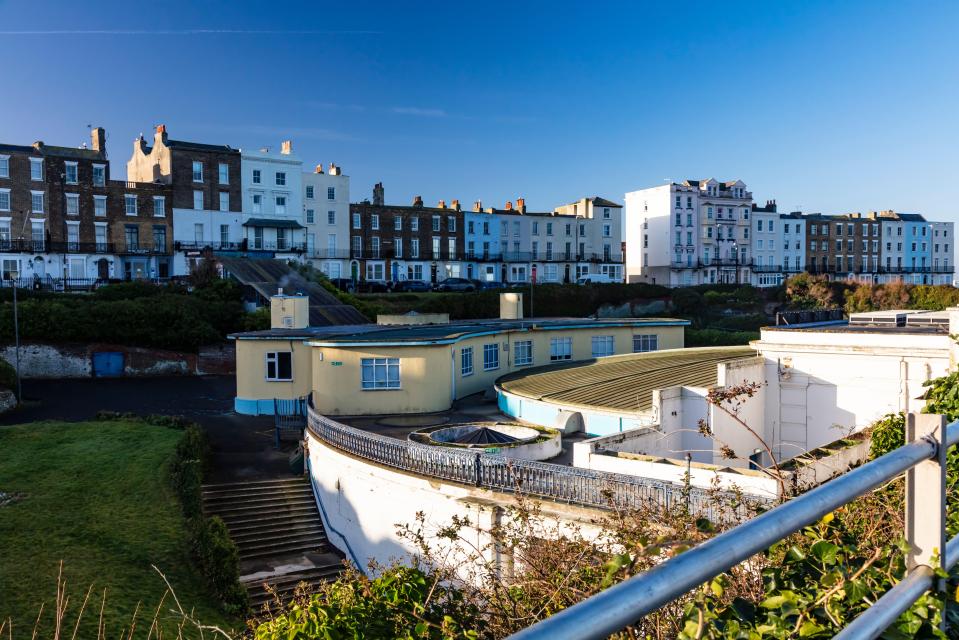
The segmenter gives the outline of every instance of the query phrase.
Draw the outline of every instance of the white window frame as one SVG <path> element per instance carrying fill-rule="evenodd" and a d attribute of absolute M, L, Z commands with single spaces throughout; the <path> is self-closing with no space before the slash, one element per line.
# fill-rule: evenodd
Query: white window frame
<path fill-rule="evenodd" d="M 314 199 L 314 186 L 312 185 L 306 185 L 305 190 L 305 197 L 308 199 Z"/>
<path fill-rule="evenodd" d="M 335 225 L 336 223 L 336 211 L 334 210 L 329 210 L 327 213 L 327 223 L 330 225 Z"/>
<path fill-rule="evenodd" d="M 275 186 L 286 186 L 286 172 L 275 172 Z"/>
<path fill-rule="evenodd" d="M 362 227 L 361 221 L 361 217 L 359 213 L 352 213 L 352 229 L 361 229 Z"/>
<path fill-rule="evenodd" d="M 291 382 L 294 378 L 294 369 L 291 351 L 266 352 L 264 361 L 265 365 L 264 373 L 266 382 Z M 289 360 L 289 378 L 280 377 L 280 356 L 286 355 Z M 270 372 L 271 364 L 273 368 L 273 376 Z"/>
<path fill-rule="evenodd" d="M 98 252 L 102 249 L 105 249 L 108 242 L 108 237 L 107 222 L 95 222 L 94 225 L 95 234 L 94 238 L 94 242 Z M 102 243 L 98 238 L 98 237 L 102 229 Z"/>
<path fill-rule="evenodd" d="M 32 181 L 44 181 L 44 166 L 42 158 L 30 158 L 30 173 Z"/>
<path fill-rule="evenodd" d="M 218 183 L 221 185 L 229 185 L 229 165 L 226 163 L 218 163 Z"/>
<path fill-rule="evenodd" d="M 467 347 L 461 348 L 460 352 L 461 360 L 461 377 L 467 377 L 473 375 L 474 371 L 473 356 L 473 347 Z"/>
<path fill-rule="evenodd" d="M 64 193 L 65 201 L 65 215 L 79 216 L 80 210 L 80 198 L 78 193 Z"/>
<path fill-rule="evenodd" d="M 74 161 L 64 161 L 64 183 L 67 184 L 75 185 L 79 183 L 79 169 L 78 162 Z M 72 171 L 72 176 L 70 175 Z"/>
<path fill-rule="evenodd" d="M 499 359 L 499 343 L 488 343 L 483 345 L 483 371 L 492 371 L 500 368 Z"/>
<path fill-rule="evenodd" d="M 306 209 L 306 224 L 315 224 L 315 209 Z"/>
<path fill-rule="evenodd" d="M 287 199 L 287 195 L 278 195 L 274 197 L 274 212 L 278 215 L 286 215 Z"/>
<path fill-rule="evenodd" d="M 6 188 L 0 190 L 0 211 L 4 211 L 7 212 L 11 211 L 11 190 Z"/>
<path fill-rule="evenodd" d="M 371 223 L 370 230 L 379 230 L 380 226 L 379 225 L 379 214 L 372 214 L 370 219 Z"/>
<path fill-rule="evenodd" d="M 362 358 L 360 370 L 361 390 L 366 391 L 393 390 L 401 389 L 401 358 Z M 385 375 L 381 381 L 377 375 L 378 370 L 383 370 Z M 395 371 L 395 379 L 391 376 Z"/>
<path fill-rule="evenodd" d="M 91 180 L 94 187 L 104 187 L 106 184 L 106 165 L 102 164 L 92 164 L 92 171 Z M 100 179 L 97 178 L 99 171 Z"/>
<path fill-rule="evenodd" d="M 218 195 L 218 205 L 219 211 L 224 212 L 228 212 L 230 209 L 229 196 L 229 192 L 220 191 Z"/>
<path fill-rule="evenodd" d="M 514 342 L 514 366 L 530 366 L 533 362 L 533 355 L 532 340 L 522 340 Z"/>
<path fill-rule="evenodd" d="M 615 340 L 613 335 L 604 335 L 600 336 L 592 336 L 591 341 L 592 358 L 605 357 L 610 356 L 615 354 Z"/>
<path fill-rule="evenodd" d="M 36 213 L 40 214 L 45 213 L 45 192 L 41 191 L 31 191 L 31 213 Z M 37 200 L 35 200 L 39 197 L 40 208 L 36 207 Z"/>
<path fill-rule="evenodd" d="M 138 207 L 137 198 L 135 194 L 124 194 L 124 211 L 127 216 L 134 216 L 138 215 Z M 132 201 L 133 206 L 131 213 L 130 205 Z"/>
<path fill-rule="evenodd" d="M 654 334 L 641 334 L 632 336 L 633 348 L 633 353 L 644 353 L 656 351 L 658 350 L 658 335 Z"/>
<path fill-rule="evenodd" d="M 193 210 L 203 210 L 204 206 L 204 198 L 202 190 L 193 190 Z"/>
<path fill-rule="evenodd" d="M 203 183 L 203 164 L 201 161 L 197 161 L 193 160 L 192 163 L 192 183 Z"/>
<path fill-rule="evenodd" d="M 260 169 L 252 169 L 252 184 L 261 184 L 262 175 Z"/>
<path fill-rule="evenodd" d="M 0 155 L 0 178 L 10 178 L 9 169 L 9 163 L 10 155 Z"/>
<path fill-rule="evenodd" d="M 165 202 L 165 196 L 153 196 L 153 217 L 166 217 Z"/>
<path fill-rule="evenodd" d="M 335 200 L 335 188 L 333 187 L 328 187 L 327 190 L 327 196 L 328 200 Z"/>
<path fill-rule="evenodd" d="M 550 339 L 550 360 L 551 362 L 572 360 L 572 337 L 555 337 Z"/>
<path fill-rule="evenodd" d="M 106 217 L 107 213 L 107 196 L 103 195 L 93 195 L 94 205 L 94 215 L 97 217 Z"/>

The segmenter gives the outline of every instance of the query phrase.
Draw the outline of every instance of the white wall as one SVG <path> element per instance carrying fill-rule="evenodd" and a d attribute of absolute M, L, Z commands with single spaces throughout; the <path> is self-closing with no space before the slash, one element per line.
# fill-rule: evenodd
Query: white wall
<path fill-rule="evenodd" d="M 278 217 L 284 219 L 300 220 L 303 204 L 302 159 L 292 154 L 284 154 L 273 151 L 245 151 L 241 151 L 241 167 L 242 211 L 254 217 Z M 285 213 L 279 213 L 276 209 L 275 203 L 278 196 L 286 197 Z M 254 194 L 262 196 L 262 203 L 259 211 L 254 211 L 253 198 Z M 276 185 L 276 176 L 277 172 L 285 174 L 285 185 Z M 260 183 L 253 183 L 254 170 L 260 171 Z"/>
<path fill-rule="evenodd" d="M 311 172 L 302 174 L 303 191 L 303 208 L 300 221 L 306 228 L 306 236 L 308 247 L 308 255 L 314 266 L 331 277 L 349 277 L 350 223 L 350 176 Z M 313 198 L 306 198 L 306 189 L 309 185 L 313 187 Z M 334 199 L 328 199 L 328 190 L 331 186 L 334 190 Z M 313 223 L 308 221 L 307 210 L 313 210 Z M 329 224 L 329 211 L 334 211 L 334 222 Z M 334 247 L 330 249 L 330 236 L 334 237 Z"/>

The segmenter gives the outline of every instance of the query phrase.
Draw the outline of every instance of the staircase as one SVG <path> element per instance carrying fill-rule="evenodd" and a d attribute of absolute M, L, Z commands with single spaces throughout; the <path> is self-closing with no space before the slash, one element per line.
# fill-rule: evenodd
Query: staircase
<path fill-rule="evenodd" d="M 247 588 L 255 611 L 274 598 L 265 587 L 270 584 L 282 601 L 288 600 L 301 582 L 313 587 L 336 577 L 342 569 L 341 555 L 328 542 L 309 481 L 303 477 L 222 484 L 203 485 L 203 505 L 206 515 L 222 517 L 239 551 L 241 580 Z"/>

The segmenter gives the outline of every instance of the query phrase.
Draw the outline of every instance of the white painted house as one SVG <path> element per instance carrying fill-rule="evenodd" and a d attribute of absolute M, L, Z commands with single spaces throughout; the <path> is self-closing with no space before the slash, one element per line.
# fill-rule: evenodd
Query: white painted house
<path fill-rule="evenodd" d="M 337 165 L 331 163 L 325 173 L 323 165 L 317 165 L 313 173 L 302 173 L 303 198 L 302 222 L 305 228 L 307 250 L 305 254 L 315 267 L 331 278 L 350 277 L 349 261 L 350 255 L 350 180 Z M 382 194 L 382 184 L 374 188 L 374 198 L 378 188 Z"/>
<path fill-rule="evenodd" d="M 242 238 L 248 251 L 273 251 L 278 258 L 300 258 L 306 249 L 306 229 L 302 223 L 304 190 L 303 185 L 302 160 L 292 153 L 292 141 L 283 141 L 279 153 L 266 148 L 255 151 L 241 151 L 241 181 L 243 205 Z"/>

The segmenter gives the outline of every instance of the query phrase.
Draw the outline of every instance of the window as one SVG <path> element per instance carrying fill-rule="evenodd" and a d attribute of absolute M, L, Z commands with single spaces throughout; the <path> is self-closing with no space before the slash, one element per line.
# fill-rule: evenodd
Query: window
<path fill-rule="evenodd" d="M 229 185 L 229 169 L 227 163 L 219 163 L 218 168 L 218 180 L 219 184 L 224 185 Z"/>
<path fill-rule="evenodd" d="M 314 197 L 314 186 L 312 185 L 307 185 L 305 191 L 307 200 L 308 199 L 313 199 Z"/>
<path fill-rule="evenodd" d="M 532 350 L 532 341 L 528 340 L 518 341 L 514 343 L 514 366 L 526 366 L 531 365 L 533 361 Z"/>
<path fill-rule="evenodd" d="M 633 335 L 633 352 L 636 353 L 656 351 L 658 348 L 658 335 Z"/>
<path fill-rule="evenodd" d="M 415 217 L 411 218 L 411 231 L 416 232 L 418 231 L 419 227 L 419 219 L 418 217 Z"/>
<path fill-rule="evenodd" d="M 335 200 L 335 188 L 333 187 L 328 187 L 327 192 L 327 194 L 328 200 Z"/>
<path fill-rule="evenodd" d="M 162 226 L 153 226 L 153 251 L 159 253 L 165 253 L 166 249 L 166 228 Z"/>
<path fill-rule="evenodd" d="M 107 197 L 98 195 L 93 196 L 94 204 L 94 215 L 99 217 L 107 215 L 106 209 Z"/>
<path fill-rule="evenodd" d="M 456 259 L 456 238 L 448 238 L 448 259 L 452 260 Z"/>
<path fill-rule="evenodd" d="M 499 368 L 499 343 L 484 344 L 484 371 L 494 370 Z"/>
<path fill-rule="evenodd" d="M 440 256 L 440 237 L 432 237 L 431 241 L 432 255 L 433 259 L 438 259 Z"/>
<path fill-rule="evenodd" d="M 228 212 L 230 208 L 229 203 L 229 192 L 219 192 L 219 211 L 224 212 Z M 278 207 L 279 205 L 279 197 L 278 199 Z"/>
<path fill-rule="evenodd" d="M 351 240 L 353 257 L 361 257 L 362 253 L 362 236 L 352 236 Z"/>
<path fill-rule="evenodd" d="M 194 242 L 198 244 L 202 243 L 204 238 L 204 225 L 201 223 L 194 223 Z"/>
<path fill-rule="evenodd" d="M 410 258 L 419 258 L 419 239 L 412 237 L 410 247 Z"/>
<path fill-rule="evenodd" d="M 352 229 L 361 229 L 361 218 L 359 213 L 353 213 L 352 216 Z"/>
<path fill-rule="evenodd" d="M 137 215 L 137 200 L 136 195 L 132 194 L 125 194 L 124 199 L 125 207 L 125 211 L 126 215 Z"/>
<path fill-rule="evenodd" d="M 67 243 L 71 248 L 75 249 L 79 243 L 79 222 L 67 222 Z"/>
<path fill-rule="evenodd" d="M 447 219 L 447 230 L 452 233 L 456 231 L 456 218 L 450 215 Z"/>
<path fill-rule="evenodd" d="M 193 192 L 193 209 L 198 210 L 202 210 L 204 206 L 204 199 L 202 191 L 197 190 Z M 256 203 L 257 196 L 254 196 L 254 206 Z"/>
<path fill-rule="evenodd" d="M 203 167 L 201 162 L 197 161 L 192 161 L 192 181 L 196 183 L 203 183 Z"/>
<path fill-rule="evenodd" d="M 139 249 L 139 226 L 130 224 L 132 225 L 125 225 L 125 240 L 127 249 L 135 251 Z"/>
<path fill-rule="evenodd" d="M 572 340 L 569 336 L 562 338 L 550 338 L 550 361 L 571 360 L 572 356 Z"/>
<path fill-rule="evenodd" d="M 220 224 L 220 242 L 221 246 L 228 246 L 230 241 L 229 236 L 229 224 Z"/>
<path fill-rule="evenodd" d="M 275 184 L 278 186 L 286 186 L 286 172 L 276 172 L 275 177 Z"/>
<path fill-rule="evenodd" d="M 0 156 L 0 178 L 9 178 L 9 156 Z"/>
<path fill-rule="evenodd" d="M 371 258 L 380 258 L 380 238 L 375 236 L 371 238 Z"/>
<path fill-rule="evenodd" d="M 286 203 L 287 199 L 286 196 L 275 196 L 275 214 L 286 214 Z"/>
<path fill-rule="evenodd" d="M 44 176 L 43 167 L 43 160 L 39 158 L 31 158 L 30 161 L 31 176 L 31 180 L 36 181 L 42 181 Z"/>
<path fill-rule="evenodd" d="M 436 232 L 440 231 L 440 216 L 436 215 L 432 217 L 432 229 L 435 233 Z"/>
<path fill-rule="evenodd" d="M 268 352 L 266 355 L 266 380 L 271 381 L 292 381 L 292 352 Z"/>
<path fill-rule="evenodd" d="M 591 341 L 592 343 L 592 356 L 593 358 L 610 356 L 614 354 L 614 336 L 609 335 L 607 336 L 593 336 Z"/>
<path fill-rule="evenodd" d="M 64 180 L 66 184 L 78 184 L 78 162 L 65 162 L 65 167 Z"/>
<path fill-rule="evenodd" d="M 532 234 L 534 235 L 538 235 L 539 233 L 539 223 L 534 221 L 532 224 Z"/>
<path fill-rule="evenodd" d="M 372 214 L 371 217 L 371 229 L 374 230 L 379 230 L 379 215 L 377 214 Z"/>
<path fill-rule="evenodd" d="M 603 224 L 603 236 L 606 237 L 610 237 L 611 235 L 611 225 L 609 224 Z"/>
<path fill-rule="evenodd" d="M 11 211 L 10 204 L 10 189 L 0 189 L 0 211 Z"/>
<path fill-rule="evenodd" d="M 165 217 L 165 196 L 153 196 L 154 213 L 154 217 Z"/>
<path fill-rule="evenodd" d="M 362 358 L 361 363 L 361 385 L 363 390 L 384 389 L 400 389 L 400 358 Z"/>
<path fill-rule="evenodd" d="M 461 376 L 464 377 L 472 375 L 474 370 L 473 367 L 473 347 L 466 347 L 461 349 Z"/>
<path fill-rule="evenodd" d="M 306 223 L 309 224 L 313 224 L 315 220 L 315 213 L 313 209 L 307 209 L 306 212 Z"/>
<path fill-rule="evenodd" d="M 327 216 L 328 224 L 333 225 L 336 223 L 336 212 L 332 210 L 328 211 Z"/>
<path fill-rule="evenodd" d="M 252 180 L 253 184 L 261 184 L 261 170 L 257 169 L 254 169 L 252 173 Z"/>
<path fill-rule="evenodd" d="M 95 223 L 95 243 L 97 252 L 105 252 L 107 248 L 107 223 Z"/>
<path fill-rule="evenodd" d="M 610 219 L 611 217 L 610 209 L 608 208 L 604 208 L 603 211 L 603 218 L 606 219 Z M 691 197 L 689 203 L 691 207 Z"/>
<path fill-rule="evenodd" d="M 403 241 L 401 237 L 394 237 L 393 244 L 394 242 L 394 258 L 403 258 Z"/>
<path fill-rule="evenodd" d="M 66 204 L 66 215 L 79 215 L 79 194 L 67 193 L 69 194 L 65 194 Z"/>

